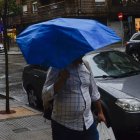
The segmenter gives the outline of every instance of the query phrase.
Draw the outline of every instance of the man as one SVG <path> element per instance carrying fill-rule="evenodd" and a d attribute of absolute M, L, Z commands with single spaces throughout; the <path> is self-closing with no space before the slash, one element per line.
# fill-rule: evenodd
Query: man
<path fill-rule="evenodd" d="M 54 100 L 53 104 L 52 121 L 52 130 L 53 140 L 99 140 L 99 137 L 95 122 L 94 121 L 93 115 L 91 111 L 91 102 L 95 102 L 97 110 L 98 110 L 98 117 L 99 121 L 104 121 L 105 123 L 105 119 L 101 106 L 100 99 L 100 95 L 99 93 L 93 77 L 89 71 L 87 69 L 83 63 L 81 58 L 76 60 L 75 60 L 71 65 L 66 68 L 62 70 L 51 68 L 50 69 L 48 73 L 46 81 L 43 88 L 43 94 L 46 94 L 48 100 L 53 98 Z"/>

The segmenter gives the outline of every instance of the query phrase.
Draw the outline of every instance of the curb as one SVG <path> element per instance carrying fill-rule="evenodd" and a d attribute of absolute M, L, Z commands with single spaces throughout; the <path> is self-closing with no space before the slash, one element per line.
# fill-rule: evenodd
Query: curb
<path fill-rule="evenodd" d="M 0 98 L 5 99 L 6 99 L 6 95 L 0 93 Z M 15 98 L 9 97 L 9 99 L 13 99 Z"/>
<path fill-rule="evenodd" d="M 22 55 L 22 53 L 17 51 L 10 51 L 12 52 L 7 52 L 8 55 Z M 5 55 L 4 51 L 3 53 L 0 53 L 0 55 Z"/>

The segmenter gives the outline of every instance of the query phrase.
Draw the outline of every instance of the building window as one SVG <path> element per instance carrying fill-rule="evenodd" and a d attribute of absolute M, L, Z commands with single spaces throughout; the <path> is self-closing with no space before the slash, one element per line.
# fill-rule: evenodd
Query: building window
<path fill-rule="evenodd" d="M 105 4 L 106 0 L 95 0 L 95 5 L 98 6 L 105 6 Z"/>
<path fill-rule="evenodd" d="M 32 5 L 32 9 L 33 13 L 36 13 L 38 9 L 37 6 L 37 2 L 33 2 Z"/>
<path fill-rule="evenodd" d="M 22 8 L 23 10 L 23 14 L 27 14 L 28 11 L 27 6 L 28 5 L 23 5 Z"/>

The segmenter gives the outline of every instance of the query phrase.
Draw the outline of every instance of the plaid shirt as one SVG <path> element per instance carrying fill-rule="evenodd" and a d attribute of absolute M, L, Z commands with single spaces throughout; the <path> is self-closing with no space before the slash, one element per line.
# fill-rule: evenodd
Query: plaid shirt
<path fill-rule="evenodd" d="M 67 80 L 62 89 L 60 93 L 54 93 L 54 84 L 57 79 L 59 71 L 53 68 L 50 68 L 43 89 L 43 94 L 46 94 L 48 100 L 53 97 L 54 99 L 52 118 L 52 119 L 68 128 L 75 130 L 81 131 L 84 130 L 84 125 L 87 130 L 90 126 L 91 126 L 94 120 L 91 110 L 91 102 L 94 101 L 98 100 L 100 98 L 100 94 L 99 93 L 93 77 L 87 69 L 84 64 L 82 64 L 77 67 L 69 67 L 68 70 L 70 74 L 70 76 Z"/>

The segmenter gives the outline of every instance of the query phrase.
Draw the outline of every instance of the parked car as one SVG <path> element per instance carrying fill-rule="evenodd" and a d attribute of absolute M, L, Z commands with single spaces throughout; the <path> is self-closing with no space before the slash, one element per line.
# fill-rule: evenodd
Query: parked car
<path fill-rule="evenodd" d="M 0 52 L 4 52 L 4 47 L 2 43 L 0 43 Z"/>
<path fill-rule="evenodd" d="M 48 68 L 49 67 L 44 67 L 37 65 L 26 65 L 28 66 L 24 66 L 26 67 L 24 68 L 22 77 L 23 81 L 23 87 L 25 92 L 27 93 L 29 105 L 32 107 L 36 108 L 37 109 L 41 109 L 43 108 L 42 101 L 41 93 L 42 91 L 43 85 L 46 79 L 46 75 Z"/>
<path fill-rule="evenodd" d="M 102 104 L 106 118 L 107 118 L 107 124 L 112 126 L 114 130 L 119 131 L 135 131 L 140 130 L 140 118 L 139 120 L 140 114 L 140 85 L 139 87 L 140 79 L 140 63 L 134 60 L 133 58 L 126 54 L 122 52 L 116 51 L 101 51 L 99 52 L 95 52 L 87 56 L 86 57 L 86 62 L 88 62 L 90 68 L 93 74 L 96 81 L 96 83 L 101 94 L 101 98 Z"/>
<path fill-rule="evenodd" d="M 107 124 L 112 126 L 114 130 L 118 131 L 136 131 L 140 130 L 140 84 L 139 86 L 140 80 L 140 63 L 136 61 L 131 57 L 123 52 L 116 51 L 112 50 L 99 50 L 101 51 L 97 51 L 87 54 L 83 59 L 87 67 L 90 69 L 93 74 L 100 93 L 101 95 L 101 101 L 103 109 L 104 112 L 107 120 Z M 23 86 L 25 90 L 27 93 L 29 101 L 29 104 L 34 106 L 36 107 L 41 105 L 42 107 L 41 98 L 41 93 L 42 89 L 45 79 L 47 71 L 47 69 L 42 68 L 34 66 L 26 66 L 23 72 Z"/>
<path fill-rule="evenodd" d="M 125 52 L 129 55 L 130 55 L 136 59 L 138 61 L 140 61 L 140 32 L 136 32 L 138 33 L 134 33 L 128 42 L 127 41 L 125 46 L 126 46 Z"/>

